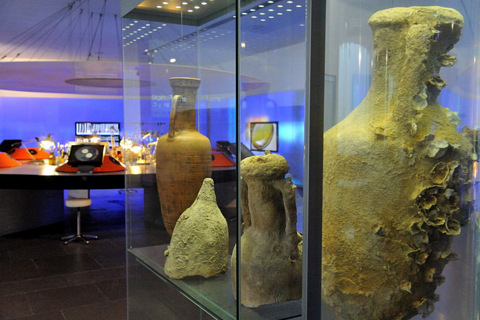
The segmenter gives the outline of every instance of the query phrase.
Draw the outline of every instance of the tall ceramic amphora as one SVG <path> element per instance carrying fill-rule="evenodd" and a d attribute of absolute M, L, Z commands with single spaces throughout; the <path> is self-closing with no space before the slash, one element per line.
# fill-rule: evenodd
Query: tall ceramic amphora
<path fill-rule="evenodd" d="M 200 189 L 204 179 L 211 177 L 211 145 L 209 139 L 197 131 L 195 123 L 196 117 L 196 111 L 195 107 L 197 90 L 200 84 L 200 79 L 192 78 L 176 77 L 170 79 L 170 84 L 173 90 L 173 97 L 169 123 L 169 132 L 158 139 L 156 150 L 156 177 L 162 215 L 165 227 L 171 236 L 177 220 L 184 210 L 192 205 Z"/>
<path fill-rule="evenodd" d="M 454 9 L 438 7 L 402 7 L 383 10 L 376 13 L 368 20 L 373 32 L 375 62 L 371 87 L 364 101 L 343 120 L 326 132 L 324 146 L 322 248 L 322 276 L 323 302 L 337 313 L 338 317 L 345 320 L 371 320 L 376 319 L 407 320 L 421 313 L 425 319 L 434 309 L 434 303 L 440 299 L 435 289 L 446 280 L 442 273 L 448 262 L 457 258 L 451 247 L 454 236 L 459 234 L 466 217 L 474 211 L 471 193 L 473 160 L 478 159 L 473 141 L 476 133 L 470 129 L 458 130 L 460 119 L 456 113 L 439 104 L 437 98 L 446 83 L 440 76 L 440 68 L 454 65 L 456 58 L 447 53 L 460 38 L 464 18 Z M 456 315 L 444 319 L 464 318 Z M 440 296 L 443 305 L 448 298 Z M 450 279 L 454 283 L 460 280 Z"/>

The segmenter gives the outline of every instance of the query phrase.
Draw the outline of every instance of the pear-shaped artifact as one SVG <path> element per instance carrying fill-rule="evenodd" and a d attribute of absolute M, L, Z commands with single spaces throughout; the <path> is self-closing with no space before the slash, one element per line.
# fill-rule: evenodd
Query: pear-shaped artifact
<path fill-rule="evenodd" d="M 284 178 L 289 169 L 287 161 L 281 156 L 277 154 L 268 154 L 260 156 L 251 156 L 241 161 L 241 201 L 243 221 L 243 233 L 241 237 L 240 256 L 240 300 L 243 305 L 251 307 L 301 298 L 302 264 L 301 236 L 296 231 L 297 214 L 296 210 L 295 195 L 296 186 L 289 180 Z M 235 295 L 237 282 L 236 273 L 236 246 L 232 254 L 232 273 Z"/>
<path fill-rule="evenodd" d="M 324 173 L 322 279 L 323 299 L 343 320 L 404 320 L 419 314 L 426 316 L 433 311 L 433 304 L 438 298 L 434 291 L 443 281 L 442 271 L 447 263 L 455 257 L 450 248 L 452 238 L 460 233 L 460 225 L 472 204 L 469 193 L 472 164 L 476 157 L 472 142 L 473 131 L 465 129 L 461 133 L 457 129 L 460 120 L 457 114 L 437 103 L 437 97 L 446 83 L 439 76 L 440 67 L 454 64 L 455 58 L 447 53 L 459 39 L 463 23 L 463 17 L 455 10 L 441 7 L 412 7 L 381 10 L 368 20 L 373 31 L 374 49 L 374 71 L 372 84 L 364 101 L 347 117 L 325 133 L 324 158 Z"/>
<path fill-rule="evenodd" d="M 194 203 L 186 210 L 182 214 L 179 218 L 174 229 L 170 244 L 165 254 L 167 257 L 164 267 L 165 272 L 170 278 L 181 279 L 190 276 L 200 276 L 207 278 L 224 273 L 227 269 L 228 265 L 228 249 L 229 239 L 227 222 L 217 205 L 214 189 L 214 181 L 210 178 L 206 178 L 203 182 L 202 186 Z"/>
<path fill-rule="evenodd" d="M 168 133 L 159 138 L 156 148 L 156 178 L 162 217 L 167 231 L 171 236 L 178 217 L 192 204 L 195 199 L 204 179 L 211 176 L 211 163 L 212 157 L 210 140 L 196 130 L 195 113 L 196 94 L 200 84 L 200 80 L 195 78 L 187 78 L 177 77 L 170 79 L 170 84 L 173 90 L 173 98 Z"/>

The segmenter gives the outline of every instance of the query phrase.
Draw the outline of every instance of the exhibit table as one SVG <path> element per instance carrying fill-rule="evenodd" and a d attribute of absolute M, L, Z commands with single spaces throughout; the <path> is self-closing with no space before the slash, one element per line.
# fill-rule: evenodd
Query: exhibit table
<path fill-rule="evenodd" d="M 55 171 L 56 167 L 46 164 L 40 164 L 27 161 L 20 166 L 0 169 L 0 236 L 29 229 L 64 221 L 64 190 L 71 189 L 124 189 L 126 179 L 130 188 L 143 188 L 145 197 L 149 198 L 149 206 L 153 206 L 150 211 L 155 212 L 159 210 L 156 183 L 155 166 L 150 164 L 130 165 L 127 171 L 93 173 L 67 173 Z M 235 181 L 235 167 L 214 167 L 212 171 L 213 178 L 217 182 Z M 150 221 L 150 215 L 146 214 L 145 218 Z"/>

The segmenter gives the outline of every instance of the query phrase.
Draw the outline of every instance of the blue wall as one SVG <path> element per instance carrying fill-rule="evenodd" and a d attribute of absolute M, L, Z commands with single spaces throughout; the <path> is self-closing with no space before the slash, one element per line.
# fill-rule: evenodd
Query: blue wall
<path fill-rule="evenodd" d="M 25 141 L 52 134 L 53 140 L 62 144 L 66 142 L 75 140 L 75 121 L 83 121 L 101 122 L 103 121 L 123 123 L 123 99 L 84 99 L 62 98 L 36 98 L 14 97 L 2 97 L 0 100 L 0 141 L 4 139 L 21 139 Z M 27 143 L 27 147 L 36 147 L 36 143 Z"/>
<path fill-rule="evenodd" d="M 75 121 L 110 122 L 120 122 L 123 136 L 123 99 L 93 99 L 2 97 L 0 101 L 0 141 L 4 139 L 21 139 L 25 141 L 51 134 L 54 140 L 63 144 L 75 139 Z M 249 125 L 251 121 L 278 121 L 279 133 L 279 147 L 278 152 L 288 160 L 291 168 L 290 172 L 295 183 L 302 184 L 303 176 L 303 149 L 304 133 L 303 126 L 304 116 L 303 93 L 294 91 L 256 95 L 244 97 L 241 102 L 242 116 L 240 127 L 242 134 L 242 143 L 250 148 Z M 218 140 L 235 141 L 236 119 L 235 98 L 205 101 L 200 99 L 197 107 L 199 111 L 198 128 L 201 133 L 209 137 L 213 148 Z M 141 119 L 146 123 L 142 126 L 142 130 L 158 130 L 160 135 L 166 133 L 168 129 L 168 119 L 170 111 L 170 101 L 161 101 L 141 100 Z M 26 147 L 36 147 L 36 142 L 29 142 Z"/>

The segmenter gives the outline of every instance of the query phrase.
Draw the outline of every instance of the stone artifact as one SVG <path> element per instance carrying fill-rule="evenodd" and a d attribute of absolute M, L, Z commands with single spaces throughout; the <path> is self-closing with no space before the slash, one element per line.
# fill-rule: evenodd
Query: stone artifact
<path fill-rule="evenodd" d="M 167 257 L 164 268 L 166 274 L 171 278 L 180 279 L 190 276 L 201 276 L 207 278 L 224 273 L 227 269 L 228 265 L 228 249 L 229 239 L 227 222 L 217 205 L 214 189 L 214 181 L 210 178 L 206 178 L 203 182 L 202 186 L 194 203 L 186 210 L 181 215 L 177 221 L 171 240 L 170 244 L 165 254 Z"/>
<path fill-rule="evenodd" d="M 267 154 L 262 156 L 254 156 L 246 158 L 241 162 L 241 173 L 242 177 L 241 192 L 241 201 L 243 220 L 243 234 L 241 238 L 240 255 L 241 303 L 248 307 L 256 307 L 261 305 L 301 298 L 302 278 L 302 253 L 300 243 L 301 237 L 296 230 L 296 211 L 295 194 L 296 186 L 289 180 L 284 178 L 289 169 L 288 163 L 282 156 L 275 154 Z M 236 293 L 236 246 L 232 254 L 232 273 L 234 288 L 232 292 Z"/>
<path fill-rule="evenodd" d="M 196 197 L 204 179 L 211 176 L 211 145 L 209 139 L 196 131 L 195 112 L 196 93 L 200 83 L 200 79 L 190 78 L 170 78 L 170 84 L 173 90 L 173 98 L 169 124 L 169 133 L 159 138 L 156 148 L 156 178 L 162 216 L 167 231 L 171 236 L 178 217 L 192 204 Z"/>
<path fill-rule="evenodd" d="M 472 165 L 477 157 L 472 139 L 477 133 L 465 128 L 461 134 L 457 129 L 460 120 L 456 113 L 438 104 L 437 97 L 446 83 L 439 76 L 440 67 L 453 65 L 456 57 L 446 54 L 459 39 L 463 23 L 463 17 L 455 10 L 441 7 L 412 7 L 390 9 L 377 12 L 369 20 L 373 33 L 375 66 L 371 87 L 365 99 L 349 116 L 325 133 L 324 158 L 324 175 L 322 285 L 324 301 L 344 320 L 409 319 L 417 314 L 430 315 L 438 298 L 434 291 L 443 281 L 442 271 L 447 263 L 456 258 L 450 247 L 453 236 L 460 234 L 460 225 L 473 209 L 470 194 Z"/>

